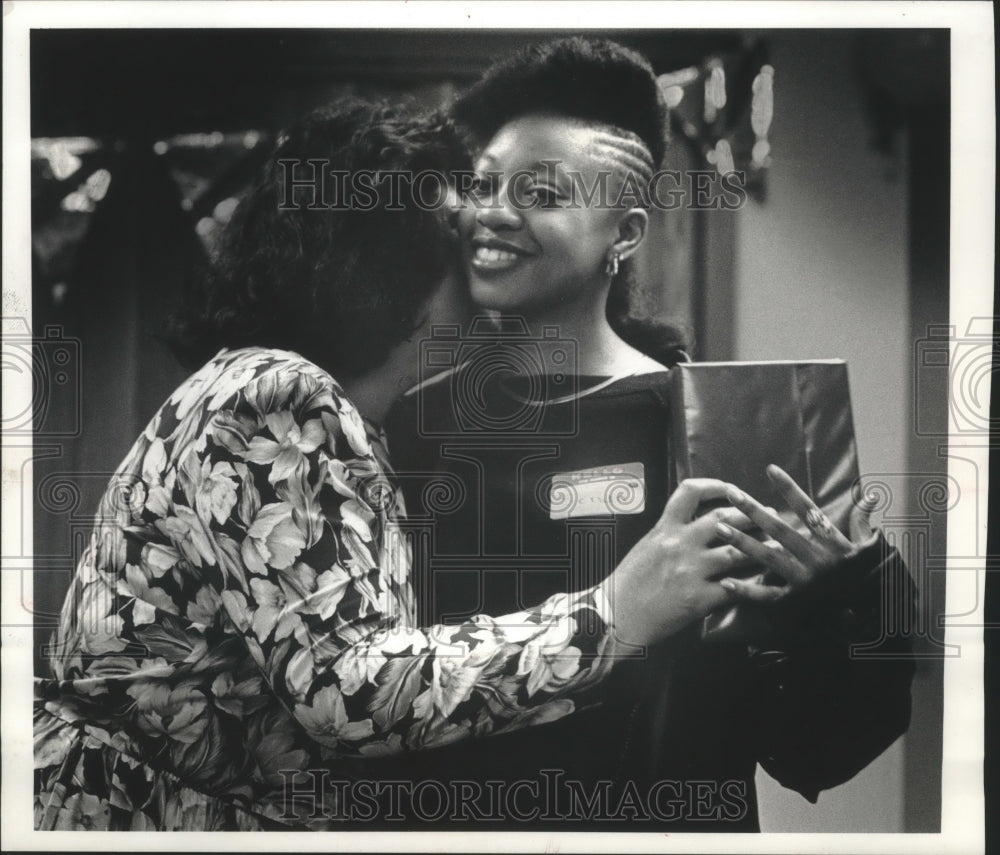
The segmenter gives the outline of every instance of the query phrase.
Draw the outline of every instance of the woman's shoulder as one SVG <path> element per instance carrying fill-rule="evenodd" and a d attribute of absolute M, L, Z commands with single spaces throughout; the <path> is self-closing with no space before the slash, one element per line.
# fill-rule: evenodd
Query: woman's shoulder
<path fill-rule="evenodd" d="M 144 434 L 148 443 L 160 438 L 180 453 L 186 445 L 202 445 L 206 434 L 218 430 L 221 424 L 261 424 L 272 433 L 288 421 L 293 434 L 309 425 L 311 429 L 347 433 L 358 438 L 358 444 L 367 450 L 371 436 L 361 441 L 370 432 L 356 408 L 333 377 L 312 361 L 293 351 L 261 347 L 248 347 L 233 350 L 223 349 L 179 386 L 158 411 Z"/>
<path fill-rule="evenodd" d="M 305 393 L 326 392 L 336 401 L 346 401 L 342 388 L 330 374 L 308 359 L 292 351 L 261 347 L 247 347 L 233 350 L 223 349 L 179 386 L 169 398 L 166 405 L 177 407 L 177 417 L 182 418 L 191 407 L 198 406 L 205 411 L 213 411 L 231 406 L 236 397 L 250 397 L 263 412 L 279 410 L 293 403 Z"/>
<path fill-rule="evenodd" d="M 650 398 L 665 403 L 668 399 L 673 371 L 663 366 L 660 366 L 654 370 L 645 371 L 612 378 L 604 386 L 594 393 L 594 397 L 600 399 L 637 396 Z"/>
<path fill-rule="evenodd" d="M 206 374 L 215 382 L 230 380 L 249 382 L 266 374 L 284 374 L 290 381 L 299 378 L 308 378 L 339 390 L 339 384 L 328 372 L 310 360 L 294 351 L 265 347 L 245 347 L 237 349 L 223 349 L 204 365 L 194 376 Z"/>

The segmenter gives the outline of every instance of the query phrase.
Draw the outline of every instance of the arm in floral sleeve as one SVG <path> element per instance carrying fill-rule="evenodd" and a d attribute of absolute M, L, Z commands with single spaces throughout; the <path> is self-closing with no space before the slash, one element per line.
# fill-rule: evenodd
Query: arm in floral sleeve
<path fill-rule="evenodd" d="M 407 550 L 393 513 L 394 486 L 388 481 L 379 440 L 368 432 L 353 406 L 322 373 L 283 371 L 261 375 L 213 412 L 181 465 L 177 480 L 204 521 L 210 549 L 201 572 L 220 593 L 225 609 L 272 688 L 306 731 L 332 755 L 395 753 L 553 720 L 572 712 L 611 668 L 613 655 L 607 603 L 598 589 L 554 596 L 535 609 L 499 618 L 481 616 L 461 625 L 416 629 Z"/>

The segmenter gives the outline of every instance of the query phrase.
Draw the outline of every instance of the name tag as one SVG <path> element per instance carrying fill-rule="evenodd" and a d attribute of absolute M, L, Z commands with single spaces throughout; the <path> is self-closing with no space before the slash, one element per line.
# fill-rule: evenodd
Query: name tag
<path fill-rule="evenodd" d="M 645 497 L 644 466 L 640 461 L 556 474 L 552 476 L 549 494 L 549 517 L 554 520 L 586 516 L 606 516 L 620 514 L 638 514 L 645 510 Z"/>

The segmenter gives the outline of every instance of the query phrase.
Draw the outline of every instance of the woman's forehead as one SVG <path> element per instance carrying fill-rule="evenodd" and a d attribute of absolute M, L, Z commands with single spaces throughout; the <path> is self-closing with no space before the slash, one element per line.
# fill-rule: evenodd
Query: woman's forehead
<path fill-rule="evenodd" d="M 541 114 L 529 114 L 512 120 L 503 126 L 484 147 L 476 162 L 482 167 L 508 169 L 533 168 L 544 162 L 556 161 L 559 167 L 566 169 L 596 168 L 599 164 L 595 157 L 602 130 L 565 117 Z"/>

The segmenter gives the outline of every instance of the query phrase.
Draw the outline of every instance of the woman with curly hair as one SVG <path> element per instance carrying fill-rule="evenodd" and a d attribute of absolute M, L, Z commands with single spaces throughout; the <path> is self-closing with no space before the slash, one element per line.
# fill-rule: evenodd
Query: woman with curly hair
<path fill-rule="evenodd" d="M 692 518 L 699 499 L 723 497 L 722 482 L 692 482 L 669 504 L 655 533 L 624 559 L 615 574 L 614 605 L 607 584 L 561 590 L 524 609 L 476 615 L 447 627 L 417 622 L 405 518 L 379 425 L 402 385 L 416 380 L 416 351 L 432 320 L 458 322 L 466 316 L 467 290 L 456 269 L 447 183 L 432 204 L 399 204 L 399 197 L 427 200 L 414 177 L 429 169 L 445 176 L 468 158 L 449 123 L 359 101 L 312 114 L 289 132 L 231 222 L 216 276 L 174 328 L 178 349 L 201 366 L 159 409 L 113 476 L 100 505 L 90 543 L 78 563 L 51 648 L 51 676 L 36 679 L 35 728 L 36 826 L 40 829 L 183 830 L 341 827 L 359 815 L 340 784 L 362 778 L 376 786 L 386 757 L 425 754 L 436 746 L 485 740 L 564 717 L 594 701 L 618 658 L 619 638 L 646 645 L 729 599 L 729 593 L 710 579 L 740 563 L 735 551 L 708 546 L 710 525 Z M 358 196 L 348 205 L 309 182 L 318 169 L 351 177 Z M 735 526 L 749 522 L 733 509 L 723 517 Z"/>
<path fill-rule="evenodd" d="M 467 500 L 446 513 L 432 512 L 436 549 L 428 560 L 429 621 L 461 620 L 478 610 L 500 611 L 600 580 L 657 524 L 658 510 L 671 495 L 669 368 L 688 358 L 676 329 L 630 316 L 634 257 L 646 235 L 652 181 L 664 155 L 665 110 L 654 73 L 644 57 L 612 41 L 577 37 L 539 44 L 496 63 L 455 105 L 454 114 L 477 142 L 475 189 L 459 215 L 460 244 L 474 302 L 501 317 L 499 328 L 466 342 L 464 362 L 414 388 L 392 415 L 390 435 L 399 472 L 434 473 L 465 485 Z M 602 704 L 569 720 L 509 735 L 489 765 L 490 774 L 508 780 L 532 780 L 544 791 L 561 776 L 562 808 L 540 818 L 607 829 L 617 820 L 634 829 L 759 830 L 754 778 L 757 764 L 809 799 L 855 775 L 906 729 L 912 668 L 905 639 L 889 639 L 884 658 L 852 659 L 851 644 L 878 639 L 882 585 L 891 584 L 902 614 L 913 605 L 912 586 L 905 567 L 878 534 L 854 544 L 832 526 L 816 527 L 817 506 L 782 470 L 770 469 L 775 491 L 801 519 L 803 535 L 755 499 L 736 491 L 726 499 L 754 520 L 756 538 L 722 521 L 712 528 L 711 546 L 735 551 L 769 572 L 746 578 L 712 577 L 737 600 L 758 602 L 779 632 L 774 648 L 702 641 L 699 635 L 701 608 L 695 603 L 675 632 L 643 651 L 609 678 Z M 496 742 L 440 758 L 440 779 L 457 776 L 472 751 L 491 752 Z M 496 565 L 489 575 L 456 572 L 458 555 L 488 555 Z M 420 413 L 456 413 L 424 437 L 415 428 Z M 417 478 L 407 504 L 418 514 L 422 492 Z M 484 431 L 505 423 L 516 434 Z"/>

